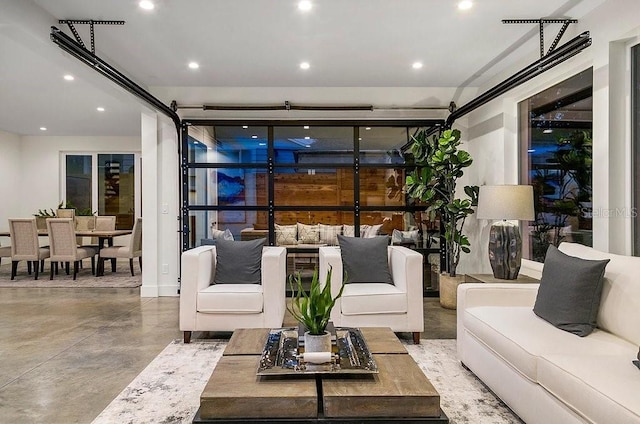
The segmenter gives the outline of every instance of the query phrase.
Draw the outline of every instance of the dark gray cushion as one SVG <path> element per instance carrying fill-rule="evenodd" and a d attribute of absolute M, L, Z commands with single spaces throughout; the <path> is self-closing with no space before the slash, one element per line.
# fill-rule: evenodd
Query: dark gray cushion
<path fill-rule="evenodd" d="M 600 301 L 603 284 L 603 277 L 608 260 L 587 260 L 567 255 L 561 252 L 554 246 L 550 246 L 547 251 L 539 289 L 533 311 L 538 316 L 559 328 L 582 337 L 590 334 L 595 327 Z"/>
<path fill-rule="evenodd" d="M 214 284 L 261 284 L 261 266 L 262 252 L 266 239 L 262 238 L 249 241 L 231 241 L 218 238 L 216 241 L 216 267 L 214 279 Z"/>
<path fill-rule="evenodd" d="M 389 237 L 385 236 L 366 238 L 359 238 L 337 235 L 338 241 L 340 247 L 342 260 L 344 269 L 347 275 L 346 283 L 387 283 L 392 284 L 392 280 L 388 264 L 388 254 L 387 247 L 389 243 Z"/>

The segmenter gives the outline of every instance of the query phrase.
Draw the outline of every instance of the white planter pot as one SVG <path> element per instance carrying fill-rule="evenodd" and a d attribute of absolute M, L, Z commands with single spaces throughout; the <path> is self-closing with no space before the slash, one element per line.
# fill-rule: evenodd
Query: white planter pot
<path fill-rule="evenodd" d="M 331 334 L 326 330 L 323 335 L 311 335 L 308 331 L 304 333 L 305 341 L 305 352 L 331 352 L 332 347 L 331 342 Z"/>

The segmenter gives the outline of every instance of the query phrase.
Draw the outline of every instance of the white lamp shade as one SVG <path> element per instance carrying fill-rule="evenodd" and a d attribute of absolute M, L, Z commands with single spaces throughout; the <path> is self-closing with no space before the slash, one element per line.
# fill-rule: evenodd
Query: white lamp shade
<path fill-rule="evenodd" d="M 479 192 L 477 211 L 476 215 L 477 219 L 523 220 L 534 220 L 533 187 L 529 185 L 500 185 L 496 186 L 481 186 Z"/>

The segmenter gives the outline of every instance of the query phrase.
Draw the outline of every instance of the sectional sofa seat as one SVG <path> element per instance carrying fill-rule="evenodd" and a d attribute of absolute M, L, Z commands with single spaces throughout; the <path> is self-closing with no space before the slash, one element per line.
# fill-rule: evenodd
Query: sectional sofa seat
<path fill-rule="evenodd" d="M 563 243 L 559 249 L 565 254 L 586 259 L 611 259 L 605 270 L 602 297 L 598 311 L 597 328 L 585 338 L 558 329 L 532 312 L 540 284 L 461 284 L 458 290 L 457 342 L 459 359 L 526 422 L 531 424 L 602 423 L 640 423 L 640 370 L 631 363 L 638 353 L 640 342 L 640 258 L 602 253 L 591 248 L 571 243 Z M 524 267 L 538 274 L 536 266 L 529 263 Z"/>

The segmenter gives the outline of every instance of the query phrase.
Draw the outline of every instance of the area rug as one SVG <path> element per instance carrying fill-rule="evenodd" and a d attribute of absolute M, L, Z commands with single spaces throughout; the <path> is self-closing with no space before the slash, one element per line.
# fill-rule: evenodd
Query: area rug
<path fill-rule="evenodd" d="M 69 275 L 66 274 L 63 268 L 59 268 L 59 274 L 55 275 L 53 280 L 49 280 L 49 261 L 45 261 L 45 271 L 39 274 L 38 280 L 34 280 L 34 274 L 28 275 L 27 268 L 25 261 L 20 262 L 15 279 L 11 281 L 11 265 L 8 259 L 4 259 L 0 268 L 0 288 L 17 287 L 28 288 L 133 288 L 141 286 L 142 282 L 141 272 L 137 261 L 134 261 L 134 269 L 135 275 L 131 277 L 128 260 L 122 260 L 118 261 L 115 273 L 112 274 L 109 262 L 105 263 L 105 275 L 102 277 L 96 277 L 91 274 L 91 266 L 89 260 L 85 260 L 83 266 L 79 271 L 75 281 L 73 279 L 73 270 L 71 266 Z"/>
<path fill-rule="evenodd" d="M 218 340 L 195 341 L 187 345 L 177 340 L 168 345 L 107 407 L 92 423 L 97 424 L 124 423 L 190 423 L 199 406 L 199 397 L 226 345 L 226 341 Z M 441 406 L 449 418 L 451 424 L 471 423 L 494 424 L 523 423 L 508 408 L 479 382 L 472 373 L 464 369 L 456 358 L 455 340 L 423 340 L 420 345 L 406 345 L 407 349 L 441 395 Z"/>

